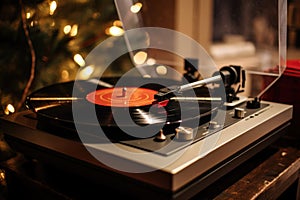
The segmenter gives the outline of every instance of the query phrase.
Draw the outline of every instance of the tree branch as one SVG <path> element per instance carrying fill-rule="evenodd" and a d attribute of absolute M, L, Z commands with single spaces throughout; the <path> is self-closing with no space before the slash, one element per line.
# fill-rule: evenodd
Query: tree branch
<path fill-rule="evenodd" d="M 36 60 L 36 56 L 35 51 L 33 46 L 32 41 L 30 37 L 28 28 L 26 22 L 26 16 L 22 0 L 19 0 L 19 2 L 21 9 L 21 16 L 23 28 L 27 43 L 29 47 L 31 56 L 31 61 L 30 76 L 24 89 L 22 95 L 21 99 L 16 108 L 16 112 L 17 111 L 21 108 L 25 101 L 28 94 L 30 88 L 34 79 L 35 74 Z"/>

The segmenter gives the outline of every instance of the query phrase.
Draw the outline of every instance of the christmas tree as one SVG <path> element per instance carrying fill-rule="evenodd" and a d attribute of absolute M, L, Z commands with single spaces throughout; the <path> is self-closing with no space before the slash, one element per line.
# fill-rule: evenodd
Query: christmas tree
<path fill-rule="evenodd" d="M 121 24 L 118 18 L 113 0 L 58 0 L 54 1 L 42 0 L 2 0 L 0 6 L 1 15 L 0 16 L 0 59 L 0 70 L 1 74 L 0 83 L 1 86 L 0 93 L 2 112 L 8 114 L 13 111 L 23 109 L 26 96 L 36 89 L 55 83 L 74 79 L 77 71 L 80 66 L 80 61 L 98 44 L 114 33 L 110 31 L 112 27 L 116 27 L 120 28 Z"/>

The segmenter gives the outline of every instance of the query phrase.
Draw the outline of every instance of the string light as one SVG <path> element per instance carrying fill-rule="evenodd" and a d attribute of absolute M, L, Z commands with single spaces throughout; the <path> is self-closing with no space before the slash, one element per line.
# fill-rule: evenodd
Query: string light
<path fill-rule="evenodd" d="M 105 30 L 105 31 L 107 35 L 118 36 L 120 36 L 124 34 L 124 30 L 121 28 L 117 26 L 112 26 L 108 28 Z"/>
<path fill-rule="evenodd" d="M 70 25 L 66 25 L 63 30 L 66 35 L 70 33 L 71 29 L 71 26 Z"/>
<path fill-rule="evenodd" d="M 56 1 L 52 1 L 50 4 L 50 10 L 49 14 L 52 15 L 53 15 L 57 7 L 57 5 Z"/>
<path fill-rule="evenodd" d="M 122 26 L 122 22 L 120 20 L 116 20 L 113 22 L 113 26 L 123 27 Z"/>
<path fill-rule="evenodd" d="M 122 27 L 122 22 L 119 20 L 115 20 L 113 23 L 113 25 L 105 29 L 105 33 L 108 35 L 115 36 L 120 36 L 124 34 L 124 31 Z"/>
<path fill-rule="evenodd" d="M 75 36 L 78 34 L 78 24 L 74 24 L 73 26 L 69 25 L 64 26 L 63 32 L 65 33 L 63 34 L 67 34 L 66 35 L 70 33 L 70 36 L 74 37 Z"/>
<path fill-rule="evenodd" d="M 10 115 L 8 114 L 13 113 L 15 112 L 15 109 L 13 105 L 12 104 L 8 104 L 5 109 L 4 112 L 6 115 Z"/>
<path fill-rule="evenodd" d="M 147 58 L 147 65 L 154 65 L 156 62 L 157 61 L 153 58 L 149 58 L 148 60 Z"/>
<path fill-rule="evenodd" d="M 73 58 L 74 60 L 78 65 L 82 67 L 85 66 L 85 62 L 83 58 L 80 54 L 76 54 L 76 56 L 75 54 Z"/>
<path fill-rule="evenodd" d="M 5 180 L 5 174 L 4 170 L 0 170 L 0 182 Z"/>
<path fill-rule="evenodd" d="M 76 24 L 74 24 L 71 29 L 70 32 L 70 36 L 72 36 L 73 37 L 77 35 L 78 31 L 78 25 Z"/>
<path fill-rule="evenodd" d="M 134 3 L 136 4 L 132 5 L 130 9 L 132 13 L 137 13 L 141 10 L 142 6 L 142 3 L 138 2 L 139 3 Z"/>
<path fill-rule="evenodd" d="M 64 80 L 68 80 L 69 78 L 69 72 L 66 70 L 62 70 L 61 74 L 61 78 Z"/>
<path fill-rule="evenodd" d="M 148 55 L 147 54 L 147 53 L 143 51 L 140 51 L 136 53 L 133 58 L 135 63 L 137 64 L 141 64 L 145 63 L 146 60 Z"/>
<path fill-rule="evenodd" d="M 29 19 L 31 17 L 31 13 L 29 12 L 27 12 L 26 15 L 26 19 Z"/>
<path fill-rule="evenodd" d="M 156 70 L 157 74 L 162 75 L 166 75 L 167 73 L 167 67 L 162 65 L 160 65 L 156 67 Z"/>
<path fill-rule="evenodd" d="M 92 65 L 90 65 L 84 68 L 80 71 L 80 75 L 79 77 L 83 79 L 87 79 L 90 78 L 90 77 L 94 71 L 94 68 L 96 68 Z"/>

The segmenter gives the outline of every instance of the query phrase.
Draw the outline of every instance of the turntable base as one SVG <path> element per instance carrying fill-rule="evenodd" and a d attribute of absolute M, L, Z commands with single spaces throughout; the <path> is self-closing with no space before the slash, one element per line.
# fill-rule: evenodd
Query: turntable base
<path fill-rule="evenodd" d="M 90 146 L 96 150 L 102 152 L 105 156 L 117 158 L 126 163 L 134 162 L 143 165 L 151 167 L 157 167 L 157 170 L 145 173 L 131 173 L 121 172 L 110 168 L 104 165 L 90 155 L 83 145 L 78 141 L 59 136 L 59 133 L 55 134 L 37 129 L 37 121 L 34 114 L 30 111 L 22 112 L 6 117 L 1 118 L 0 123 L 7 142 L 15 149 L 28 157 L 36 159 L 52 171 L 58 170 L 66 173 L 61 174 L 72 174 L 82 178 L 92 185 L 98 185 L 105 188 L 109 188 L 134 197 L 149 197 L 175 199 L 190 198 L 202 191 L 221 177 L 225 175 L 244 162 L 268 146 L 280 137 L 287 129 L 289 122 L 292 118 L 292 106 L 288 105 L 270 102 L 262 102 L 268 105 L 254 113 L 217 132 L 194 143 L 192 143 L 181 157 L 173 163 L 164 168 L 160 169 L 160 163 L 152 161 L 141 163 L 125 155 L 119 155 L 114 152 L 104 151 L 101 146 Z M 199 149 L 204 148 L 205 140 L 209 140 L 218 135 L 218 139 L 214 146 L 209 148 L 204 154 L 199 153 Z M 143 150 L 132 146 L 121 143 L 114 144 L 131 152 L 143 152 Z M 161 160 L 167 155 L 163 155 L 158 154 L 153 157 Z"/>

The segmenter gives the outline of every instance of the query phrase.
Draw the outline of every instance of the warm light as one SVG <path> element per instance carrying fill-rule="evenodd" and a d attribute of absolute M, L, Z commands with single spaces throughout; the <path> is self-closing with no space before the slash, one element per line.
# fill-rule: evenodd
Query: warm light
<path fill-rule="evenodd" d="M 65 80 L 69 79 L 69 72 L 66 70 L 62 70 L 61 74 L 61 78 Z"/>
<path fill-rule="evenodd" d="M 56 1 L 52 1 L 50 4 L 50 13 L 48 14 L 53 15 L 57 7 L 57 5 Z"/>
<path fill-rule="evenodd" d="M 147 61 L 147 64 L 150 65 L 154 65 L 156 62 L 157 61 L 153 58 L 149 58 Z"/>
<path fill-rule="evenodd" d="M 70 25 L 66 25 L 63 30 L 66 35 L 69 33 L 70 33 L 71 29 L 71 26 Z"/>
<path fill-rule="evenodd" d="M 26 19 L 29 19 L 31 17 L 31 13 L 29 12 L 27 12 L 26 15 Z"/>
<path fill-rule="evenodd" d="M 15 109 L 13 105 L 12 104 L 8 104 L 5 109 L 4 112 L 6 115 L 10 115 L 8 114 L 13 113 L 15 112 Z"/>
<path fill-rule="evenodd" d="M 123 27 L 122 26 L 122 22 L 120 20 L 116 20 L 113 22 L 113 26 Z"/>
<path fill-rule="evenodd" d="M 75 54 L 73 58 L 74 60 L 78 65 L 82 67 L 85 66 L 85 62 L 83 58 L 80 54 L 76 54 L 76 56 Z"/>
<path fill-rule="evenodd" d="M 141 64 L 145 63 L 145 62 L 147 58 L 147 53 L 142 51 L 140 51 L 134 55 L 133 59 L 136 64 Z"/>
<path fill-rule="evenodd" d="M 95 12 L 92 14 L 92 18 L 95 19 L 99 18 L 101 15 L 99 12 Z"/>
<path fill-rule="evenodd" d="M 106 34 L 114 36 L 119 36 L 123 35 L 124 31 L 122 28 L 116 26 L 112 26 L 110 27 L 106 30 Z"/>
<path fill-rule="evenodd" d="M 76 24 L 74 24 L 71 29 L 70 31 L 70 35 L 74 37 L 75 36 L 77 35 L 78 31 L 78 25 Z"/>
<path fill-rule="evenodd" d="M 89 79 L 91 75 L 94 71 L 94 66 L 90 65 L 91 66 L 88 66 L 84 68 L 80 71 L 80 78 L 85 79 Z"/>
<path fill-rule="evenodd" d="M 166 75 L 167 73 L 167 67 L 162 65 L 160 65 L 156 67 L 156 70 L 157 74 L 162 75 Z"/>
<path fill-rule="evenodd" d="M 9 112 L 14 113 L 15 111 L 15 109 L 13 105 L 12 104 L 8 104 L 7 106 L 7 110 L 8 108 Z"/>
<path fill-rule="evenodd" d="M 68 65 L 70 69 L 74 69 L 78 66 L 74 63 L 72 62 L 68 64 Z"/>
<path fill-rule="evenodd" d="M 148 74 L 143 75 L 143 78 L 150 78 L 152 77 Z"/>
<path fill-rule="evenodd" d="M 142 6 L 142 3 L 138 3 L 140 2 L 136 3 L 133 5 L 132 5 L 130 9 L 132 13 L 137 13 L 141 10 Z"/>
<path fill-rule="evenodd" d="M 0 181 L 3 180 L 5 180 L 5 173 L 6 172 L 2 171 L 0 173 Z"/>

